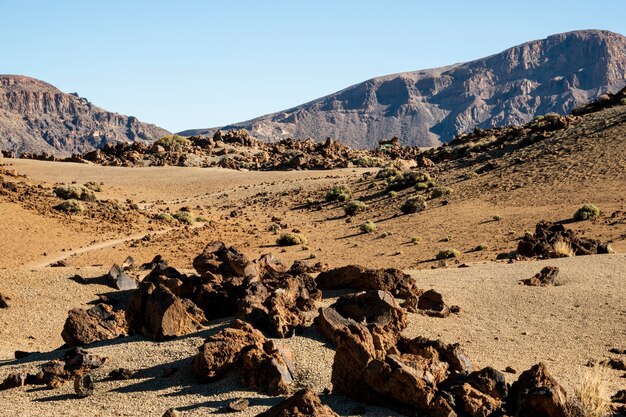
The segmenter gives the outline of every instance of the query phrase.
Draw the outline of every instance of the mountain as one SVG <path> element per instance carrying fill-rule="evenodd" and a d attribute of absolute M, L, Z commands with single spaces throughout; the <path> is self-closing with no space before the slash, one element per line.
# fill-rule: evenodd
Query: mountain
<path fill-rule="evenodd" d="M 101 147 L 108 143 L 143 141 L 152 141 L 170 133 L 152 124 L 142 123 L 134 117 L 109 112 L 95 106 L 86 99 L 75 94 L 65 94 L 50 84 L 28 77 L 17 75 L 0 75 L 0 149 L 22 154 L 26 152 L 36 153 L 45 152 L 58 155 L 66 155 L 74 152 L 81 153 Z"/>
<path fill-rule="evenodd" d="M 431 146 L 451 140 L 456 133 L 470 130 L 477 126 L 484 128 L 529 122 L 535 115 L 553 112 L 564 114 L 608 91 L 614 92 L 626 85 L 626 36 L 606 31 L 586 30 L 558 34 L 517 46 L 491 56 L 466 63 L 456 64 L 445 67 L 377 77 L 335 93 L 290 109 L 222 128 L 246 128 L 257 139 L 275 141 L 286 137 L 303 138 L 310 137 L 318 141 L 330 136 L 349 146 L 360 148 L 376 146 L 380 139 L 398 136 L 405 145 Z M 184 135 L 211 133 L 216 129 L 198 129 L 180 132 Z"/>

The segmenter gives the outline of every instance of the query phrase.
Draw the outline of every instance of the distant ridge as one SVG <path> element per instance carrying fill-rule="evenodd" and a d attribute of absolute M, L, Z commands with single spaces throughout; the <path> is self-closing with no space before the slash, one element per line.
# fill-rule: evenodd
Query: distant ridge
<path fill-rule="evenodd" d="M 134 117 L 109 112 L 95 106 L 86 99 L 74 94 L 66 94 L 49 84 L 39 80 L 19 75 L 0 75 L 0 150 L 15 151 L 19 156 L 25 152 L 36 153 L 44 152 L 57 155 L 67 155 L 75 152 L 81 153 L 113 143 L 141 141 L 154 141 L 170 132 L 151 124 L 142 123 Z"/>
<path fill-rule="evenodd" d="M 614 92 L 626 85 L 626 37 L 609 31 L 583 30 L 553 35 L 545 39 L 528 42 L 494 55 L 473 61 L 440 68 L 401 73 L 374 78 L 332 94 L 290 109 L 227 126 L 222 129 L 245 128 L 256 138 L 266 141 L 276 141 L 286 137 L 303 138 L 311 137 L 317 141 L 332 137 L 349 146 L 359 148 L 374 147 L 381 138 L 399 137 L 404 145 L 432 146 L 451 139 L 458 132 L 470 130 L 477 126 L 488 127 L 526 123 L 536 115 L 552 112 L 564 114 L 608 91 Z M 212 134 L 216 129 L 188 129 L 183 135 Z"/>

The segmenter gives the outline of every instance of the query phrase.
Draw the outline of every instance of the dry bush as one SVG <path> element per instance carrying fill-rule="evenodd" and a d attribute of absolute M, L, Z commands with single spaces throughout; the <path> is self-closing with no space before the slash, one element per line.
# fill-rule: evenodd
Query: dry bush
<path fill-rule="evenodd" d="M 606 383 L 608 376 L 607 368 L 601 365 L 597 365 L 593 367 L 586 369 L 574 390 L 574 394 L 569 401 L 570 409 L 573 417 L 608 417 L 611 413 L 611 406 Z"/>
<path fill-rule="evenodd" d="M 574 256 L 574 253 L 572 248 L 570 244 L 562 240 L 558 240 L 554 243 L 553 247 L 556 254 L 560 257 L 570 257 Z"/>

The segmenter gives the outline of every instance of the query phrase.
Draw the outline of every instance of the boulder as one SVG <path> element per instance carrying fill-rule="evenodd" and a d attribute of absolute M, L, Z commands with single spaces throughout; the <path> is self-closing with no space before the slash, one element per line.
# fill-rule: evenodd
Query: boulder
<path fill-rule="evenodd" d="M 272 342 L 265 342 L 262 349 L 257 348 L 253 348 L 243 353 L 240 377 L 243 386 L 257 389 L 259 391 L 271 395 L 281 395 L 290 393 L 290 387 L 293 381 L 293 360 L 291 352 L 285 346 L 278 346 Z"/>
<path fill-rule="evenodd" d="M 125 317 L 125 313 L 121 311 L 114 312 L 111 306 L 107 304 L 99 304 L 89 309 L 76 309 L 70 310 L 61 335 L 64 341 L 69 347 L 80 346 L 98 341 L 114 339 L 128 335 L 128 325 Z"/>
<path fill-rule="evenodd" d="M 555 266 L 546 266 L 538 273 L 532 277 L 523 281 L 524 284 L 528 286 L 552 286 L 556 284 L 556 280 L 558 276 L 559 272 L 559 268 Z"/>
<path fill-rule="evenodd" d="M 116 264 L 114 264 L 107 274 L 106 277 L 113 287 L 119 290 L 131 290 L 137 288 L 137 282 L 126 274 L 123 268 Z"/>
<path fill-rule="evenodd" d="M 267 339 L 260 332 L 247 323 L 242 321 L 236 320 L 231 326 L 222 330 L 214 335 L 208 337 L 199 349 L 199 353 L 195 356 L 192 366 L 194 372 L 199 379 L 204 382 L 219 378 L 228 370 L 240 361 L 243 353 L 254 348 L 262 350 Z"/>
<path fill-rule="evenodd" d="M 484 393 L 467 383 L 466 384 L 455 386 L 452 391 L 454 396 L 457 409 L 461 415 L 466 415 L 470 417 L 487 417 L 500 410 L 502 405 L 502 401 L 494 398 Z"/>
<path fill-rule="evenodd" d="M 565 391 L 548 372 L 545 364 L 539 363 L 521 374 L 518 380 L 511 385 L 508 396 L 506 400 L 506 408 L 512 415 L 516 415 L 520 417 L 569 417 L 570 415 L 567 404 L 567 396 Z"/>
<path fill-rule="evenodd" d="M 450 308 L 444 303 L 442 295 L 436 291 L 431 289 L 425 292 L 418 298 L 417 305 L 417 310 L 423 314 L 434 317 L 444 318 L 450 316 Z"/>
<path fill-rule="evenodd" d="M 555 249 L 555 245 L 562 245 L 571 249 L 571 253 L 577 256 L 593 254 L 605 254 L 611 251 L 610 246 L 597 240 L 577 236 L 574 231 L 565 228 L 562 224 L 558 223 L 541 222 L 536 225 L 535 234 L 527 234 L 518 242 L 517 254 L 524 257 L 557 258 L 564 255 Z"/>
<path fill-rule="evenodd" d="M 319 398 L 315 393 L 308 389 L 302 389 L 290 397 L 284 400 L 262 413 L 257 415 L 257 417 L 339 417 L 327 406 L 322 404 Z"/>
<path fill-rule="evenodd" d="M 8 308 L 9 306 L 9 302 L 10 298 L 0 293 L 0 308 Z"/>
<path fill-rule="evenodd" d="M 235 247 L 227 247 L 222 241 L 215 241 L 208 244 L 200 255 L 193 260 L 193 267 L 203 277 L 208 274 L 219 275 L 223 277 L 257 275 L 256 267 L 247 259 L 248 258 Z"/>
<path fill-rule="evenodd" d="M 381 290 L 389 292 L 395 297 L 401 298 L 405 299 L 410 296 L 419 296 L 423 292 L 417 288 L 413 279 L 410 275 L 406 274 L 399 270 L 394 268 L 374 270 L 355 265 L 349 265 L 322 272 L 316 277 L 317 287 L 323 290 L 344 289 L 352 289 L 360 291 Z"/>
<path fill-rule="evenodd" d="M 342 333 L 349 332 L 348 327 L 357 324 L 354 320 L 345 318 L 333 308 L 329 307 L 327 308 L 320 308 L 318 317 L 315 320 L 316 327 L 319 333 L 328 341 L 336 345 L 337 344 Z"/>
<path fill-rule="evenodd" d="M 76 378 L 74 381 L 74 388 L 76 395 L 80 398 L 84 398 L 93 395 L 95 389 L 95 385 L 92 377 L 89 373 Z"/>
<path fill-rule="evenodd" d="M 507 384 L 503 373 L 491 367 L 486 367 L 481 370 L 472 372 L 468 376 L 467 380 L 470 385 L 479 391 L 496 399 L 503 401 L 508 396 L 508 384 Z"/>
<path fill-rule="evenodd" d="M 22 372 L 17 372 L 9 374 L 3 381 L 0 385 L 0 391 L 15 388 L 20 388 L 25 385 L 27 376 L 25 371 L 20 371 Z"/>
<path fill-rule="evenodd" d="M 155 285 L 151 282 L 143 282 L 133 294 L 129 302 L 126 312 L 126 318 L 131 329 L 136 333 L 141 334 L 153 340 L 165 340 L 169 338 L 180 336 L 202 329 L 202 323 L 206 320 L 204 314 L 191 300 L 177 296 L 165 286 L 160 284 Z"/>

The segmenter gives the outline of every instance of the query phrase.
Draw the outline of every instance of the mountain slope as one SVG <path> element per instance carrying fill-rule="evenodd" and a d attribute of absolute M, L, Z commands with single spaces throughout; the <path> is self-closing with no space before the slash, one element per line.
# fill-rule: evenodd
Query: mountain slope
<path fill-rule="evenodd" d="M 535 115 L 551 112 L 566 113 L 578 105 L 594 99 L 606 91 L 616 91 L 626 84 L 626 37 L 607 31 L 588 30 L 559 34 L 520 45 L 491 56 L 466 63 L 434 69 L 402 73 L 374 78 L 330 95 L 290 109 L 232 125 L 223 128 L 246 128 L 258 139 L 272 141 L 287 137 L 303 138 L 311 137 L 319 141 L 331 136 L 350 146 L 359 148 L 375 146 L 380 139 L 398 136 L 405 145 L 431 146 L 451 139 L 457 132 L 470 130 L 476 126 L 488 127 L 529 122 Z M 200 129 L 181 132 L 187 134 L 211 133 L 215 129 Z"/>
<path fill-rule="evenodd" d="M 0 75 L 0 149 L 22 154 L 26 152 L 38 153 L 43 152 L 60 155 L 65 155 L 75 152 L 81 153 L 111 143 L 155 140 L 169 133 L 165 130 L 153 125 L 140 122 L 134 117 L 107 112 L 75 94 L 65 94 L 50 84 L 28 77 L 16 75 Z"/>

